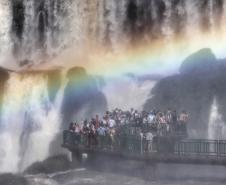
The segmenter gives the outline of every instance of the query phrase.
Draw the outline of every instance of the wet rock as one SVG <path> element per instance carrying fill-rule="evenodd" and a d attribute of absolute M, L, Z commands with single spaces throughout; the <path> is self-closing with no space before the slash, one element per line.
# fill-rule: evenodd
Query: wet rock
<path fill-rule="evenodd" d="M 203 49 L 193 54 L 186 58 L 184 62 L 182 64 L 180 70 L 181 74 L 194 74 L 199 75 L 208 74 L 209 72 L 213 72 L 216 67 L 216 64 L 217 60 L 215 56 L 210 49 Z"/>
<path fill-rule="evenodd" d="M 194 133 L 193 137 L 195 136 L 199 138 L 207 137 L 208 133 L 208 126 L 211 108 L 215 97 L 219 106 L 219 111 L 223 116 L 226 123 L 226 117 L 224 113 L 226 110 L 226 93 L 225 95 L 226 88 L 226 84 L 225 82 L 226 76 L 225 72 L 226 68 L 226 61 L 222 60 L 217 60 L 210 49 L 202 49 L 187 58 L 181 65 L 180 74 L 164 78 L 158 82 L 151 92 L 151 97 L 146 103 L 144 107 L 147 110 L 158 109 L 163 110 L 167 110 L 169 108 L 180 111 L 185 110 L 189 112 L 189 122 L 188 126 L 190 130 L 190 133 Z"/>
<path fill-rule="evenodd" d="M 5 69 L 0 67 L 0 103 L 1 101 L 0 105 L 0 109 L 1 111 L 2 102 L 4 94 L 4 90 L 5 86 L 6 83 L 9 78 L 9 74 L 8 70 Z"/>
<path fill-rule="evenodd" d="M 53 101 L 55 100 L 57 93 L 58 93 L 62 83 L 60 82 L 62 82 L 61 77 L 61 71 L 59 70 L 50 70 L 52 71 L 48 71 L 48 90 L 50 101 L 54 102 Z"/>
<path fill-rule="evenodd" d="M 25 173 L 28 174 L 35 174 L 46 173 L 44 174 L 52 173 L 60 171 L 64 171 L 70 169 L 71 165 L 69 159 L 64 155 L 60 155 L 58 156 L 54 156 L 47 159 L 41 162 L 38 162 L 34 163 L 25 170 Z"/>
<path fill-rule="evenodd" d="M 0 174 L 0 184 L 3 185 L 28 185 L 28 184 L 27 180 L 23 177 L 18 175 L 8 174 Z"/>
<path fill-rule="evenodd" d="M 93 116 L 94 112 L 96 113 L 105 111 L 107 107 L 107 103 L 106 99 L 104 95 L 101 91 L 101 86 L 105 84 L 104 83 L 103 80 L 99 77 L 88 75 L 84 69 L 80 67 L 74 67 L 68 71 L 67 78 L 68 76 L 69 81 L 65 89 L 64 102 L 63 100 L 62 110 L 64 117 L 64 123 L 63 128 L 67 128 L 69 123 L 74 120 L 81 118 L 82 114 L 87 118 L 87 114 L 88 115 L 90 115 L 88 117 Z M 79 118 L 76 116 L 80 116 Z"/>

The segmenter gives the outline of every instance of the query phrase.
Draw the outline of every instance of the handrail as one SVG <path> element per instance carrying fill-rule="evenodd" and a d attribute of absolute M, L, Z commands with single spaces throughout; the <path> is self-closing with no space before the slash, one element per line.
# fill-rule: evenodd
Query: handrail
<path fill-rule="evenodd" d="M 218 140 L 196 139 L 181 139 L 169 137 L 157 137 L 153 139 L 153 150 L 150 152 L 169 152 L 179 156 L 183 156 L 187 155 L 198 156 L 226 157 L 226 140 Z M 76 146 L 80 145 L 86 147 L 94 146 L 101 150 L 105 150 L 109 149 L 112 151 L 123 151 L 136 153 L 142 155 L 147 152 L 147 140 L 144 138 L 142 138 L 138 135 L 125 134 L 121 135 L 117 135 L 116 137 L 112 138 L 109 136 L 94 136 L 94 141 L 91 141 L 90 136 L 81 134 L 83 135 L 78 134 L 65 130 L 63 133 L 63 144 L 69 146 L 69 147 Z"/>
<path fill-rule="evenodd" d="M 175 153 L 179 154 L 180 155 L 196 155 L 211 156 L 226 157 L 226 141 L 222 140 L 197 140 L 193 139 L 189 140 L 188 139 L 186 140 L 178 141 L 175 146 Z"/>

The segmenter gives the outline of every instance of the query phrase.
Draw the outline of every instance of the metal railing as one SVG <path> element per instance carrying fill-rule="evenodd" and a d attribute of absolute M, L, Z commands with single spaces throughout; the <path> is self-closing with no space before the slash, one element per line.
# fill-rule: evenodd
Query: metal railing
<path fill-rule="evenodd" d="M 226 157 L 226 141 L 222 140 L 198 140 L 191 139 L 187 140 L 183 140 L 175 143 L 175 153 L 179 155 L 194 155 L 211 156 Z"/>
<path fill-rule="evenodd" d="M 144 138 L 143 138 L 138 135 L 125 134 L 121 135 L 115 135 L 115 138 L 108 135 L 104 136 L 91 135 L 87 134 L 77 134 L 66 130 L 63 133 L 63 144 L 68 146 L 66 147 L 80 146 L 92 148 L 96 148 L 100 150 L 105 150 L 123 152 L 131 153 L 135 154 L 139 154 L 141 155 L 150 151 L 147 150 L 148 141 Z M 193 139 L 184 139 L 168 137 L 155 137 L 152 142 L 152 153 L 156 152 L 157 153 L 168 153 L 180 156 L 190 155 L 197 156 L 205 156 L 222 157 L 226 157 L 226 141 L 222 140 L 215 140 Z"/>
<path fill-rule="evenodd" d="M 81 135 L 65 130 L 63 133 L 63 144 L 69 147 L 80 146 L 90 148 L 95 148 L 101 150 L 107 150 L 121 152 L 135 153 L 140 154 L 141 152 L 142 154 L 145 149 L 145 141 L 138 135 L 125 134 L 121 135 L 117 135 L 114 137 L 109 136 L 111 135 L 102 136 L 85 134 L 81 134 Z"/>

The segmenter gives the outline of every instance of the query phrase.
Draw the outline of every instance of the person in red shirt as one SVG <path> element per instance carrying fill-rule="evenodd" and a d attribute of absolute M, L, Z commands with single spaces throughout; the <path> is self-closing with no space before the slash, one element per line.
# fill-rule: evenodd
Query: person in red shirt
<path fill-rule="evenodd" d="M 95 129 L 99 128 L 100 126 L 100 122 L 99 115 L 96 115 L 95 122 Z"/>

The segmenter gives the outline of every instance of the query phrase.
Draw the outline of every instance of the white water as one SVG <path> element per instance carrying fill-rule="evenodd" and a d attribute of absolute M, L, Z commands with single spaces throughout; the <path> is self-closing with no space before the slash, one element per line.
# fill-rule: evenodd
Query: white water
<path fill-rule="evenodd" d="M 0 64 L 10 66 L 14 66 L 25 59 L 31 60 L 30 65 L 38 64 L 44 62 L 49 61 L 61 54 L 65 49 L 72 48 L 72 53 L 76 53 L 85 52 L 85 55 L 100 46 L 110 46 L 107 51 L 119 52 L 126 48 L 131 47 L 130 41 L 136 36 L 126 30 L 127 15 L 129 0 L 112 0 L 108 1 L 100 0 L 82 0 L 70 1 L 72 0 L 61 1 L 45 0 L 44 7 L 46 14 L 41 9 L 39 12 L 35 11 L 38 7 L 37 1 L 33 0 L 24 0 L 24 14 L 25 18 L 24 27 L 22 35 L 22 41 L 19 41 L 12 32 L 11 27 L 12 14 L 10 1 L 5 0 L 0 0 L 0 21 L 1 25 L 0 36 Z M 141 39 L 146 41 L 151 45 L 152 39 L 156 37 L 167 45 L 169 50 L 174 50 L 174 39 L 177 35 L 177 29 L 182 33 L 182 38 L 186 40 L 186 46 L 183 45 L 177 53 L 179 57 L 187 55 L 202 47 L 208 47 L 212 48 L 218 57 L 225 57 L 225 53 L 223 49 L 216 44 L 216 40 L 222 32 L 221 38 L 222 42 L 226 39 L 225 31 L 226 27 L 225 21 L 226 16 L 226 1 L 223 1 L 222 10 L 222 14 L 218 15 L 220 13 L 213 0 L 208 0 L 207 5 L 200 9 L 205 3 L 203 0 L 182 0 L 174 7 L 173 1 L 167 0 L 163 0 L 165 8 L 162 13 L 157 11 L 159 1 L 153 0 L 150 5 L 147 0 L 137 0 L 138 16 L 135 26 L 138 30 L 141 27 L 148 30 L 148 26 L 153 26 L 150 30 L 145 32 Z M 44 43 L 42 47 L 38 46 L 39 38 L 38 26 L 40 13 L 45 17 L 44 36 Z M 12 61 L 12 48 L 15 43 L 20 46 L 20 54 Z M 206 17 L 207 27 L 207 31 L 202 30 L 203 17 Z M 206 32 L 212 36 L 207 39 L 202 35 Z M 60 64 L 66 66 L 67 62 L 65 60 Z M 177 28 L 176 27 L 178 21 L 182 24 Z M 168 68 L 170 61 L 166 61 Z M 143 13 L 139 12 L 142 6 Z M 161 16 L 162 22 L 158 21 Z M 193 44 L 196 40 L 196 45 Z"/>
<path fill-rule="evenodd" d="M 61 110 L 60 110 L 64 93 L 64 87 L 68 84 L 65 80 L 56 97 L 55 102 L 51 103 L 48 94 L 47 77 L 44 73 L 36 74 L 21 74 L 11 73 L 6 85 L 2 106 L 2 113 L 0 135 L 0 172 L 15 172 L 22 171 L 31 164 L 37 161 L 41 161 L 45 159 L 49 156 L 49 148 L 52 141 L 59 131 L 62 121 Z M 138 81 L 140 80 L 125 76 L 115 79 L 107 80 L 103 92 L 106 96 L 109 110 L 118 107 L 128 111 L 132 107 L 139 110 L 142 110 L 143 105 L 150 95 L 150 92 L 155 83 L 154 81 Z M 83 120 L 87 117 L 87 112 L 88 108 L 85 104 L 80 111 L 76 115 L 77 122 Z M 95 109 L 94 114 L 104 114 Z"/>
<path fill-rule="evenodd" d="M 0 60 L 5 61 L 7 57 L 8 60 L 10 55 L 11 57 L 11 50 L 13 43 L 12 44 L 9 32 L 10 34 L 10 25 L 11 27 L 10 20 L 10 4 L 8 0 L 1 0 L 0 3 L 0 23 L 1 27 L 0 32 Z"/>
<path fill-rule="evenodd" d="M 28 179 L 29 185 L 79 185 L 83 184 L 96 185 L 138 185 L 136 184 L 143 185 L 214 185 L 224 185 L 225 171 L 225 167 L 218 166 L 204 165 L 180 165 L 164 164 L 156 165 L 153 171 L 153 166 L 145 164 L 145 169 L 138 169 L 135 162 L 134 164 L 130 164 L 131 168 L 128 173 L 118 172 L 114 172 L 110 170 L 102 171 L 98 171 L 86 169 L 78 169 L 47 175 L 40 175 L 26 176 L 26 179 Z M 122 162 L 121 166 L 122 165 L 128 165 L 128 162 Z M 132 170 L 136 170 L 137 175 L 133 174 Z M 152 178 L 156 175 L 156 179 Z M 119 172 L 120 168 L 117 169 Z M 108 167 L 111 168 L 111 165 Z"/>
<path fill-rule="evenodd" d="M 63 34 L 62 29 L 66 27 L 64 23 L 60 13 L 57 8 L 59 1 L 45 0 L 44 6 L 44 10 L 40 10 L 39 12 L 35 12 L 38 3 L 34 0 L 24 0 L 24 7 L 25 21 L 24 25 L 23 38 L 21 44 L 21 49 L 19 57 L 20 60 L 29 59 L 34 63 L 40 63 L 46 60 L 60 52 L 64 48 L 64 43 L 62 38 Z M 38 29 L 39 23 L 39 18 L 42 13 L 44 20 L 44 43 L 40 48 L 40 42 Z"/>
<path fill-rule="evenodd" d="M 208 128 L 208 139 L 209 139 L 225 140 L 226 138 L 226 125 L 223 120 L 221 115 L 218 110 L 218 105 L 216 99 L 217 98 L 215 98 L 211 107 L 211 111 L 210 116 Z"/>
<path fill-rule="evenodd" d="M 108 109 L 111 110 L 118 108 L 125 110 L 129 110 L 132 108 L 136 109 L 140 111 L 143 109 L 143 106 L 147 99 L 150 98 L 150 94 L 151 90 L 154 86 L 156 83 L 156 81 L 140 81 L 137 79 L 129 77 L 124 76 L 117 79 L 112 79 L 108 81 L 107 81 L 106 85 L 103 90 L 103 91 L 106 96 L 108 104 Z"/>
<path fill-rule="evenodd" d="M 47 76 L 41 74 L 35 75 L 25 75 L 11 74 L 10 78 L 5 89 L 5 94 L 3 102 L 3 106 L 1 123 L 0 142 L 0 150 L 2 154 L 0 161 L 0 172 L 14 172 L 21 171 L 34 162 L 44 160 L 49 154 L 49 147 L 55 136 L 58 133 L 61 122 L 61 118 L 60 109 L 64 91 L 64 87 L 61 88 L 58 93 L 55 102 L 52 104 L 49 99 L 47 88 Z"/>

